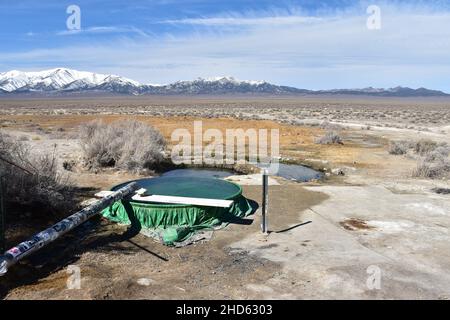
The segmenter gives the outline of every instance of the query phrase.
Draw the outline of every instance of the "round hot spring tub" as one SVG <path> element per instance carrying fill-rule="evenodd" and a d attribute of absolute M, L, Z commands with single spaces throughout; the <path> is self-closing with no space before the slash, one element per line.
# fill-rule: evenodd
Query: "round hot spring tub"
<path fill-rule="evenodd" d="M 256 209 L 251 204 L 242 194 L 241 186 L 231 182 L 214 178 L 186 177 L 159 177 L 154 178 L 135 180 L 139 187 L 148 190 L 144 195 L 176 196 L 183 197 L 228 200 L 233 200 L 233 204 L 229 208 L 180 204 L 172 204 L 152 202 L 145 202 L 129 199 L 125 199 L 117 202 L 102 212 L 103 216 L 112 221 L 133 226 L 140 229 L 143 233 L 159 240 L 166 244 L 171 245 L 186 241 L 201 230 L 210 229 L 216 229 L 224 226 L 233 219 L 246 217 Z M 131 181 L 115 186 L 110 190 L 114 191 L 131 182 Z"/>

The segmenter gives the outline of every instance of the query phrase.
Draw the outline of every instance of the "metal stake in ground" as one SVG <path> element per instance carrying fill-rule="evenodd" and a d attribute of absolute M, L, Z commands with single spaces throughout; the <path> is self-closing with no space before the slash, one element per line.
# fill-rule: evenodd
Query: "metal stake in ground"
<path fill-rule="evenodd" d="M 262 219 L 261 228 L 263 233 L 266 234 L 268 233 L 268 219 L 267 215 L 268 203 L 268 172 L 265 168 L 263 171 L 262 178 Z"/>
<path fill-rule="evenodd" d="M 7 251 L 3 256 L 0 256 L 0 276 L 5 274 L 8 270 L 8 268 L 15 264 L 22 259 L 45 246 L 97 214 L 102 210 L 110 206 L 115 202 L 128 196 L 138 189 L 137 183 L 133 182 L 102 199 L 61 221 L 49 228 L 35 235 L 28 240 L 23 242 Z"/>
<path fill-rule="evenodd" d="M 3 180 L 3 176 L 0 176 L 0 252 L 4 252 L 5 249 L 6 251 L 5 245 L 6 247 L 5 240 L 6 236 L 5 235 L 5 223 L 4 202 L 4 195 L 3 193 L 4 189 Z"/>

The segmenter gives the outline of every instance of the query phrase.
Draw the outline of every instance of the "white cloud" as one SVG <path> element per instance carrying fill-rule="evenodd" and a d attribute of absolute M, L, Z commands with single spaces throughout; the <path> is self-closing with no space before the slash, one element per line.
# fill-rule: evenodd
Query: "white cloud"
<path fill-rule="evenodd" d="M 0 53 L 0 61 L 16 68 L 24 67 L 43 68 L 58 65 L 106 73 L 114 73 L 143 82 L 165 83 L 181 79 L 230 75 L 243 79 L 266 80 L 281 84 L 314 89 L 364 87 L 370 86 L 385 87 L 401 85 L 415 87 L 422 86 L 450 91 L 450 13 L 417 8 L 405 10 L 399 6 L 381 5 L 382 29 L 375 31 L 366 29 L 367 14 L 365 9 L 319 17 L 302 16 L 297 12 L 288 17 L 284 12 L 282 16 L 230 15 L 197 18 L 180 22 L 203 26 L 200 30 L 195 28 L 190 34 L 153 37 L 123 37 L 104 43 L 99 42 L 91 45 L 68 46 L 55 49 L 41 49 L 10 54 Z M 230 33 L 227 26 L 236 26 Z"/>
<path fill-rule="evenodd" d="M 66 30 L 58 31 L 55 35 L 63 36 L 70 35 L 91 34 L 114 33 L 125 33 L 132 34 L 134 33 L 141 36 L 147 36 L 149 35 L 140 29 L 134 27 L 102 26 L 94 26 L 96 27 L 83 28 L 79 30 Z"/>
<path fill-rule="evenodd" d="M 312 23 L 316 23 L 324 20 L 321 18 L 317 17 L 299 16 L 271 16 L 267 17 L 252 18 L 242 17 L 223 17 L 203 18 L 171 20 L 166 20 L 162 23 L 177 24 L 189 24 L 193 25 L 214 26 L 267 26 L 294 25 Z"/>

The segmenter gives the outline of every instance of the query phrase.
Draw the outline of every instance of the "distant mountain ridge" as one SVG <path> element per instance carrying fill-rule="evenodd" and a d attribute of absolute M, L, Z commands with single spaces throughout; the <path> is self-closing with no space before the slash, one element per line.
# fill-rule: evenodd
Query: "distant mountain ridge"
<path fill-rule="evenodd" d="M 421 88 L 415 89 L 404 87 L 398 87 L 387 89 L 374 88 L 352 89 L 310 90 L 272 84 L 265 81 L 246 81 L 238 80 L 232 77 L 200 78 L 190 81 L 178 81 L 174 83 L 163 85 L 142 84 L 133 80 L 115 75 L 101 74 L 64 68 L 58 68 L 35 72 L 24 72 L 15 70 L 0 73 L 0 95 L 28 93 L 51 95 L 56 94 L 85 93 L 104 93 L 134 95 L 189 95 L 202 94 L 206 95 L 223 94 L 258 94 L 281 95 L 364 95 L 384 97 L 427 97 L 450 96 L 442 91 Z"/>

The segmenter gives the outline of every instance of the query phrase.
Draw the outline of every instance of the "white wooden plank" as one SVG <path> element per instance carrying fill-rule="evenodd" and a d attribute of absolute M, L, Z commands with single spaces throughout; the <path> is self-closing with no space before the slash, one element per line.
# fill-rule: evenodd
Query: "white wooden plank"
<path fill-rule="evenodd" d="M 144 202 L 156 202 L 161 203 L 180 204 L 199 205 L 203 206 L 222 207 L 226 208 L 230 207 L 233 202 L 232 200 L 211 199 L 201 198 L 184 197 L 170 196 L 154 195 L 146 196 L 141 195 L 147 191 L 146 189 L 140 189 L 136 191 L 136 194 L 131 199 Z M 99 198 L 103 198 L 111 195 L 114 191 L 100 191 L 94 195 Z"/>
<path fill-rule="evenodd" d="M 205 206 L 220 207 L 228 208 L 232 205 L 233 201 L 231 200 L 212 199 L 198 198 L 185 197 L 169 196 L 156 195 L 144 196 L 136 195 L 131 198 L 134 200 L 146 202 L 171 203 L 169 204 L 184 204 Z"/>

